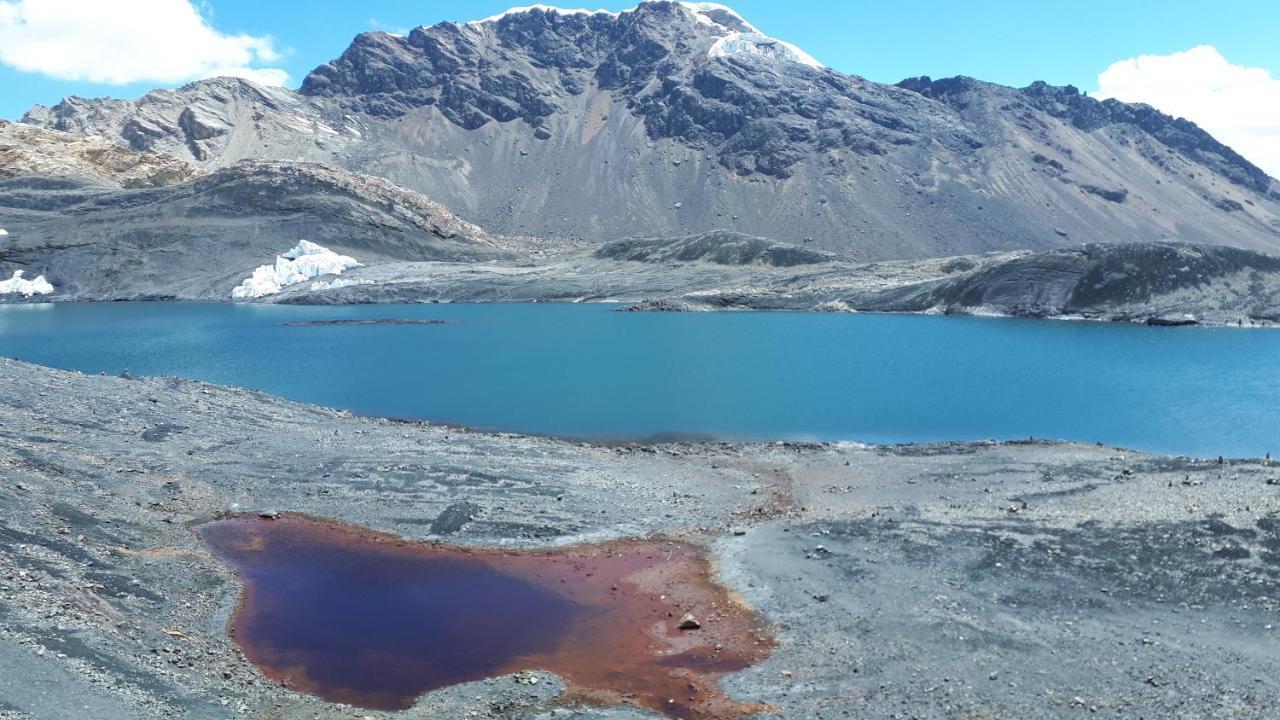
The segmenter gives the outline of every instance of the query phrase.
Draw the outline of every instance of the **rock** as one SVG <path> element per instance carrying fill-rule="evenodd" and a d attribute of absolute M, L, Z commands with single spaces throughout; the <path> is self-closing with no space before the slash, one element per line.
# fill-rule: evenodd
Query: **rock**
<path fill-rule="evenodd" d="M 677 626 L 678 629 L 683 630 L 693 630 L 701 628 L 701 623 L 690 613 L 686 613 L 681 618 Z"/>
<path fill-rule="evenodd" d="M 836 255 L 730 231 L 719 230 L 685 237 L 646 239 L 630 239 L 607 243 L 595 251 L 595 258 L 655 264 L 660 263 L 705 263 L 736 267 L 745 266 L 796 267 L 829 263 L 840 258 Z"/>
<path fill-rule="evenodd" d="M 1150 317 L 1145 320 L 1145 325 L 1158 327 L 1162 326 L 1166 327 L 1193 326 L 1199 324 L 1197 320 L 1193 317 Z"/>

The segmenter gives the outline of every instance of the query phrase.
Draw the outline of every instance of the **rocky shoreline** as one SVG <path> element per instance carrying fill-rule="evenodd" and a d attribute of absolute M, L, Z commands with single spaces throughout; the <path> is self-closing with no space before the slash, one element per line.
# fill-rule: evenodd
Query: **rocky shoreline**
<path fill-rule="evenodd" d="M 721 579 L 778 626 L 779 647 L 766 662 L 723 679 L 725 691 L 741 701 L 771 703 L 782 717 L 1065 717 L 1092 711 L 1122 717 L 1266 718 L 1280 700 L 1280 663 L 1274 650 L 1280 567 L 1280 466 L 1268 460 L 1198 460 L 1154 456 L 1104 447 L 1037 441 L 916 445 L 683 443 L 598 445 L 360 417 L 243 390 L 175 379 L 94 377 L 0 360 L 0 384 L 11 389 L 0 401 L 0 661 L 0 717 L 344 718 L 385 715 L 326 703 L 267 681 L 228 639 L 224 629 L 239 590 L 235 576 L 202 548 L 187 526 L 228 511 L 303 513 L 342 520 L 413 539 L 491 547 L 549 547 L 617 538 L 677 536 L 713 552 Z M 554 708 L 561 685 L 554 676 L 535 671 L 432 692 L 397 717 L 607 718 L 652 717 L 636 709 Z"/>
<path fill-rule="evenodd" d="M 270 302 L 313 304 L 420 302 L 531 302 L 623 301 L 628 311 L 794 311 L 908 313 L 1133 322 L 1157 326 L 1192 325 L 1270 327 L 1280 323 L 1280 257 L 1231 248 L 1173 243 L 1094 244 L 1034 254 L 1013 252 L 971 256 L 863 264 L 760 239 L 726 232 L 697 237 L 609 244 L 591 254 L 577 253 L 548 264 L 515 267 L 458 263 L 396 263 L 354 270 L 344 275 L 344 287 L 318 290 L 298 285 L 270 298 Z"/>

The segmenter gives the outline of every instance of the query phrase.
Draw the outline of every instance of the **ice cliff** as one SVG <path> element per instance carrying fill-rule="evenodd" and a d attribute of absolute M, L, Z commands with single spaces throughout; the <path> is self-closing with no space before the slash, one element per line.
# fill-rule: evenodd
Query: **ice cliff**
<path fill-rule="evenodd" d="M 335 275 L 362 265 L 353 258 L 339 254 L 307 240 L 300 240 L 296 246 L 282 255 L 276 257 L 274 264 L 261 266 L 255 269 L 251 276 L 231 291 L 234 299 L 256 298 L 276 293 L 287 286 L 325 275 Z"/>
<path fill-rule="evenodd" d="M 32 280 L 23 279 L 23 271 L 15 270 L 11 278 L 0 282 L 0 294 L 20 293 L 25 297 L 50 294 L 54 291 L 53 285 L 49 283 L 43 275 L 38 276 Z"/>

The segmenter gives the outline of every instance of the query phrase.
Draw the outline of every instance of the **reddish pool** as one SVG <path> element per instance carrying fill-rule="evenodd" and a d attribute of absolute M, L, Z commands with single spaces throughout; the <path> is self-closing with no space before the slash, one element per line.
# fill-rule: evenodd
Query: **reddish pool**
<path fill-rule="evenodd" d="M 712 565 L 703 551 L 688 544 L 638 541 L 530 552 L 480 550 L 412 542 L 336 522 L 291 516 L 271 520 L 252 516 L 234 516 L 203 524 L 196 530 L 207 547 L 239 572 L 245 588 L 230 628 L 233 638 L 266 675 L 291 687 L 334 701 L 375 709 L 403 709 L 428 690 L 526 669 L 544 669 L 558 673 L 568 684 L 563 703 L 638 704 L 674 717 L 736 718 L 765 708 L 731 700 L 718 688 L 717 676 L 751 666 L 767 656 L 774 645 L 767 623 L 714 580 Z M 677 625 L 687 612 L 698 618 L 701 628 L 681 630 Z"/>

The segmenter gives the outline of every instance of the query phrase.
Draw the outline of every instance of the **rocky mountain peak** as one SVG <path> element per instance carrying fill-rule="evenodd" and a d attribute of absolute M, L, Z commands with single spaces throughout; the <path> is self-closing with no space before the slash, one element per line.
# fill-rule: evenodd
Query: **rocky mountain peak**
<path fill-rule="evenodd" d="M 316 69 L 305 78 L 300 91 L 307 96 L 341 98 L 351 109 L 386 117 L 400 117 L 420 107 L 433 106 L 455 123 L 471 130 L 493 120 L 504 122 L 520 118 L 531 124 L 563 108 L 565 96 L 577 96 L 593 85 L 607 89 L 629 88 L 638 91 L 652 81 L 664 79 L 720 58 L 751 57 L 818 68 L 822 65 L 794 45 L 766 36 L 730 8 L 713 3 L 684 3 L 654 0 L 620 12 L 571 10 L 539 5 L 515 8 L 491 17 L 462 24 L 448 22 L 415 28 L 406 37 L 379 32 L 361 34 L 339 58 Z"/>
<path fill-rule="evenodd" d="M 675 2 L 667 0 L 645 0 L 636 6 L 621 11 L 570 9 L 544 4 L 514 7 L 486 18 L 465 22 L 469 26 L 482 26 L 524 16 L 534 15 L 562 17 L 601 17 L 617 20 L 625 17 L 636 18 L 672 18 L 672 11 L 679 11 L 689 15 L 697 22 L 712 28 L 720 27 L 725 32 L 736 32 L 759 33 L 759 30 L 729 6 L 710 2 Z"/>
<path fill-rule="evenodd" d="M 722 166 L 739 175 L 791 176 L 795 164 L 808 152 L 840 147 L 859 154 L 884 154 L 887 146 L 914 144 L 916 131 L 932 128 L 939 143 L 972 148 L 978 142 L 944 116 L 918 111 L 919 96 L 826 70 L 801 48 L 766 36 L 730 8 L 712 3 L 681 3 L 656 0 L 617 13 L 561 10 L 544 6 L 521 7 L 477 22 L 419 27 L 404 37 L 383 33 L 364 33 L 337 59 L 314 70 L 301 85 L 303 95 L 334 100 L 345 110 L 388 118 L 435 112 L 465 130 L 519 120 L 536 129 L 539 139 L 548 137 L 555 117 L 567 115 L 585 93 L 606 92 L 642 122 L 650 140 L 670 139 L 692 148 L 712 151 Z"/>

